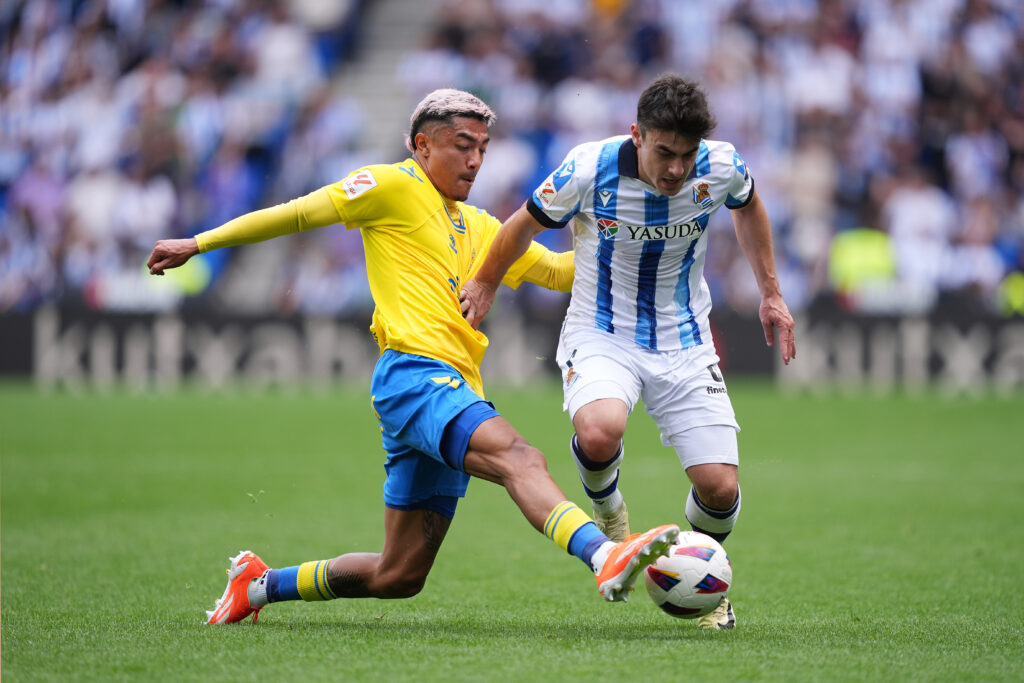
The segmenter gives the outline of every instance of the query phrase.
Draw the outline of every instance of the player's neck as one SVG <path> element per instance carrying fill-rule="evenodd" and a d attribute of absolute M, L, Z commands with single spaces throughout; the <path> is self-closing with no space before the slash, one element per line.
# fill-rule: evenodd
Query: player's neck
<path fill-rule="evenodd" d="M 417 152 L 413 152 L 412 158 L 420 168 L 442 200 L 449 214 L 458 213 L 457 200 L 448 197 L 440 190 L 427 169 L 427 165 Z"/>

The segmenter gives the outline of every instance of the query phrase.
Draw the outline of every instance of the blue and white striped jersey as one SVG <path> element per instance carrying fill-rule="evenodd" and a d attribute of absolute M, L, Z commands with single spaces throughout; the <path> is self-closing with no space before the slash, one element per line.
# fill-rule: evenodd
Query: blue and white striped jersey
<path fill-rule="evenodd" d="M 711 342 L 708 316 L 711 306 L 710 292 L 703 275 L 710 215 L 724 204 L 731 209 L 744 207 L 753 197 L 753 182 L 741 157 L 728 142 L 701 140 L 695 166 L 677 196 L 664 196 L 638 178 L 637 150 L 629 136 L 618 136 L 577 146 L 533 194 L 526 205 L 532 216 L 548 228 L 558 228 L 573 222 L 575 257 L 575 280 L 565 326 L 595 327 L 633 340 L 639 346 L 654 350 L 689 348 Z"/>

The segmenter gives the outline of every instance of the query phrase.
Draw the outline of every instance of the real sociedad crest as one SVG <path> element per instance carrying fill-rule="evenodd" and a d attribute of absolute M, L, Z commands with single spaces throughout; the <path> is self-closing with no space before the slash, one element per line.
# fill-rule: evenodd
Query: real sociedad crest
<path fill-rule="evenodd" d="M 597 227 L 602 236 L 607 239 L 615 236 L 619 229 L 620 224 L 617 220 L 605 218 L 601 218 L 597 220 Z"/>
<path fill-rule="evenodd" d="M 713 203 L 713 201 L 709 191 L 709 187 L 708 183 L 699 183 L 693 187 L 693 197 L 695 204 L 708 209 Z"/>

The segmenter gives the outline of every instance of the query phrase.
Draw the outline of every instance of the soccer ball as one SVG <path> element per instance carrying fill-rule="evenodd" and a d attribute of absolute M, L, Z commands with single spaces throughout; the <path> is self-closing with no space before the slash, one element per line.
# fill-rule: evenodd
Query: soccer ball
<path fill-rule="evenodd" d="M 695 531 L 685 531 L 680 533 L 676 542 L 669 550 L 668 554 L 646 568 L 645 581 L 649 594 L 656 605 L 672 616 L 689 619 L 700 617 L 712 611 L 728 593 L 732 582 L 732 567 L 723 547 L 711 537 Z"/>

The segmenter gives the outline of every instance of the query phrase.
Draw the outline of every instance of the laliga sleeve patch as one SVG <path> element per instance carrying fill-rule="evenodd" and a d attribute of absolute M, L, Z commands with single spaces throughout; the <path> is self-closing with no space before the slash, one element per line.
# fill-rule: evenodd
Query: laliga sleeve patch
<path fill-rule="evenodd" d="M 535 196 L 539 203 L 545 208 L 549 208 L 557 194 L 557 190 L 552 182 L 549 178 L 537 191 Z"/>
<path fill-rule="evenodd" d="M 361 170 L 345 179 L 341 184 L 347 196 L 350 200 L 377 186 L 377 182 L 371 171 L 367 170 Z"/>

